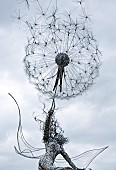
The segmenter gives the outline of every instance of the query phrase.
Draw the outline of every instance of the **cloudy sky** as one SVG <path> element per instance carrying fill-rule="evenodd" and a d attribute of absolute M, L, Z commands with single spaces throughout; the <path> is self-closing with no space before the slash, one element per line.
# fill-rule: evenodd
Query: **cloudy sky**
<path fill-rule="evenodd" d="M 77 155 L 87 150 L 106 146 L 110 147 L 95 159 L 90 166 L 94 170 L 115 170 L 116 160 L 116 72 L 116 7 L 116 0 L 87 0 L 88 7 L 94 23 L 92 27 L 95 36 L 99 43 L 100 50 L 102 51 L 102 58 L 101 56 L 102 65 L 100 69 L 100 76 L 95 80 L 95 84 L 85 93 L 83 95 L 67 101 L 57 101 L 57 105 L 59 110 L 56 114 L 61 126 L 64 130 L 66 136 L 68 136 L 70 142 L 65 147 L 68 153 L 72 156 Z M 0 169 L 8 170 L 35 170 L 38 166 L 38 160 L 30 160 L 20 156 L 15 153 L 14 148 L 17 144 L 16 139 L 16 135 L 18 123 L 18 113 L 17 108 L 14 102 L 8 94 L 10 92 L 15 97 L 21 108 L 24 133 L 28 141 L 33 145 L 37 147 L 42 147 L 41 137 L 41 133 L 39 130 L 39 125 L 34 122 L 32 114 L 34 111 L 41 116 L 42 110 L 42 105 L 40 102 L 40 94 L 29 82 L 24 70 L 23 60 L 24 54 L 25 56 L 24 48 L 26 44 L 26 39 L 25 30 L 22 29 L 12 17 L 15 10 L 19 8 L 16 0 L 0 0 Z M 69 6 L 73 2 L 64 0 L 59 0 L 59 5 L 63 6 L 65 3 Z"/>

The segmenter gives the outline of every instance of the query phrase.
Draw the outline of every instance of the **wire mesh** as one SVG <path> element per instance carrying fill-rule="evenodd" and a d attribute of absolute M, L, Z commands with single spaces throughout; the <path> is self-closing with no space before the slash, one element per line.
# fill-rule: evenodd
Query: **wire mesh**
<path fill-rule="evenodd" d="M 28 43 L 26 47 L 26 55 L 24 59 L 25 69 L 31 83 L 35 85 L 37 89 L 44 93 L 51 94 L 49 95 L 57 97 L 62 98 L 68 98 L 76 96 L 81 94 L 85 91 L 92 85 L 94 80 L 99 74 L 99 70 L 100 62 L 99 57 L 101 54 L 99 50 L 97 42 L 92 33 L 90 27 L 91 21 L 89 15 L 87 15 L 83 6 L 83 1 L 79 1 L 74 9 L 69 12 L 63 12 L 58 9 L 57 2 L 53 9 L 51 6 L 51 0 L 45 11 L 37 0 L 37 8 L 38 12 L 35 19 L 29 20 L 24 21 L 29 32 L 30 36 L 28 39 Z"/>

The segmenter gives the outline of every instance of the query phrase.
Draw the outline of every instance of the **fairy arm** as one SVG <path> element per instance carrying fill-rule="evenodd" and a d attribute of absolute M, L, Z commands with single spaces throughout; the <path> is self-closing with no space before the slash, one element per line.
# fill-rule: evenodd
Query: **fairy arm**
<path fill-rule="evenodd" d="M 55 102 L 53 99 L 52 105 L 49 111 L 45 121 L 44 132 L 43 136 L 43 140 L 45 143 L 49 140 L 50 130 L 51 119 L 54 112 L 55 106 Z"/>

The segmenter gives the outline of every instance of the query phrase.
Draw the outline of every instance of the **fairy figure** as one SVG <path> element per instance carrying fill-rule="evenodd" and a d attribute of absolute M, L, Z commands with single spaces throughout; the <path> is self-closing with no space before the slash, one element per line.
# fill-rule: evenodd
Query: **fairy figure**
<path fill-rule="evenodd" d="M 54 162 L 58 154 L 61 154 L 63 157 L 69 164 L 72 168 L 74 170 L 83 170 L 78 168 L 77 168 L 69 156 L 65 151 L 63 147 L 64 144 L 68 142 L 68 140 L 67 138 L 63 136 L 62 129 L 58 134 L 57 129 L 57 128 L 61 128 L 57 126 L 57 120 L 55 120 L 54 116 L 55 104 L 55 100 L 53 99 L 52 105 L 50 109 L 46 118 L 44 128 L 43 141 L 45 145 L 46 151 L 45 155 L 44 155 L 40 158 L 39 165 L 39 170 L 62 170 L 67 168 L 56 167 L 54 166 Z M 72 169 L 70 168 L 68 167 L 68 169 Z"/>
<path fill-rule="evenodd" d="M 106 149 L 109 147 L 105 147 L 97 149 L 93 149 L 85 152 L 79 155 L 70 158 L 68 154 L 65 151 L 63 147 L 68 141 L 68 139 L 67 138 L 63 136 L 63 131 L 61 127 L 59 126 L 54 114 L 55 108 L 55 99 L 53 99 L 52 104 L 52 105 L 46 116 L 46 118 L 45 122 L 35 117 L 34 118 L 37 122 L 42 123 L 43 135 L 43 143 L 45 144 L 45 148 L 36 148 L 29 144 L 25 138 L 23 133 L 21 119 L 21 112 L 18 104 L 15 98 L 9 93 L 10 96 L 12 97 L 16 104 L 18 109 L 19 117 L 19 122 L 17 134 L 17 140 L 18 148 L 14 147 L 17 154 L 18 154 L 27 158 L 36 159 L 40 160 L 39 161 L 39 165 L 38 169 L 41 170 L 82 170 L 86 169 L 95 158 Z M 56 167 L 54 166 L 54 162 L 57 161 L 58 162 L 63 160 L 61 159 L 59 160 L 55 158 L 60 154 L 61 154 L 65 160 L 69 163 L 70 167 Z M 77 168 L 75 164 L 71 161 L 75 160 L 77 165 L 78 163 L 79 168 Z M 45 149 L 45 154 L 40 154 L 41 152 L 39 151 L 44 151 Z"/>

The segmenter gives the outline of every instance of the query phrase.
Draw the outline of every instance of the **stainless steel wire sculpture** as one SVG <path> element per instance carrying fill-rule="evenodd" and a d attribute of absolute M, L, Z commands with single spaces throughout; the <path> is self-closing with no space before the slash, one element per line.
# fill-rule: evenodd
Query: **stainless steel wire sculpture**
<path fill-rule="evenodd" d="M 30 20 L 25 20 L 23 21 L 28 29 L 30 33 L 30 37 L 28 39 L 28 43 L 26 47 L 26 55 L 24 59 L 25 69 L 31 83 L 35 85 L 37 89 L 44 93 L 47 93 L 53 96 L 61 98 L 69 98 L 81 94 L 89 88 L 93 83 L 94 79 L 98 76 L 100 63 L 99 57 L 101 54 L 98 48 L 98 44 L 93 35 L 89 25 L 91 21 L 89 17 L 86 13 L 82 3 L 83 2 L 79 1 L 77 7 L 73 10 L 69 12 L 63 12 L 58 10 L 57 3 L 52 12 L 50 7 L 51 1 L 48 6 L 44 11 L 38 0 L 37 2 L 38 11 L 39 11 L 36 15 L 36 19 Z M 77 11 L 81 11 L 79 15 L 77 17 Z"/>
<path fill-rule="evenodd" d="M 40 126 L 43 133 L 43 141 L 45 145 L 45 148 L 36 148 L 29 144 L 25 138 L 23 134 L 21 119 L 21 112 L 18 104 L 15 98 L 9 93 L 10 96 L 12 97 L 16 104 L 18 108 L 19 116 L 19 124 L 17 134 L 18 150 L 15 146 L 15 149 L 16 153 L 27 158 L 36 159 L 37 159 L 39 160 L 39 164 L 38 169 L 41 170 L 85 170 L 96 157 L 106 149 L 109 147 L 104 147 L 102 148 L 89 150 L 79 155 L 71 157 L 68 155 L 63 146 L 64 146 L 64 144 L 68 143 L 68 139 L 65 137 L 64 136 L 64 132 L 60 126 L 55 118 L 54 112 L 55 110 L 55 100 L 53 99 L 51 107 L 48 113 L 43 110 L 46 115 L 46 117 L 45 122 L 39 119 L 38 120 L 38 116 L 35 116 L 34 119 L 42 125 Z M 71 167 L 56 167 L 54 164 L 55 162 L 62 163 L 65 161 L 63 160 L 65 159 L 67 161 L 70 166 Z M 58 159 L 56 158 L 60 153 L 62 156 L 64 159 L 62 159 Z M 41 154 L 42 149 L 43 150 L 45 151 L 45 154 Z M 78 169 L 77 167 L 76 165 L 78 165 Z M 24 148 L 23 146 L 24 144 Z"/>
<path fill-rule="evenodd" d="M 27 6 L 27 9 L 30 10 L 32 1 L 36 5 L 38 12 L 33 20 L 30 21 L 30 15 L 27 20 L 22 19 L 20 12 L 16 13 L 17 19 L 23 21 L 26 25 L 30 34 L 26 48 L 26 54 L 24 58 L 25 70 L 29 78 L 30 82 L 36 86 L 36 88 L 44 94 L 49 94 L 52 98 L 52 104 L 50 110 L 47 112 L 44 111 L 46 116 L 45 121 L 40 120 L 36 115 L 34 118 L 35 120 L 40 123 L 43 134 L 43 143 L 45 144 L 45 148 L 36 148 L 30 145 L 25 138 L 23 134 L 21 120 L 21 114 L 20 109 L 17 102 L 13 96 L 9 94 L 13 99 L 18 107 L 19 115 L 19 124 L 18 128 L 17 135 L 18 148 L 15 147 L 15 151 L 19 154 L 25 157 L 30 158 L 39 159 L 39 163 L 38 170 L 79 170 L 86 169 L 93 160 L 97 156 L 107 148 L 107 147 L 87 151 L 77 156 L 71 158 L 64 149 L 64 144 L 68 143 L 68 139 L 64 137 L 64 133 L 62 129 L 59 125 L 55 117 L 55 98 L 68 99 L 76 96 L 81 94 L 89 88 L 93 83 L 95 78 L 99 75 L 99 71 L 100 63 L 99 57 L 101 54 L 98 48 L 98 44 L 93 35 L 89 25 L 91 21 L 89 17 L 85 11 L 82 0 L 76 1 L 77 5 L 74 9 L 69 12 L 65 12 L 59 11 L 57 4 L 57 0 L 55 1 L 56 3 L 53 9 L 50 8 L 52 0 L 49 3 L 48 7 L 44 10 L 40 4 L 39 0 L 30 1 L 28 0 L 24 0 Z M 54 165 L 55 161 L 63 161 L 55 159 L 60 153 L 70 166 L 71 167 L 57 167 Z M 40 150 L 45 150 L 45 154 L 40 154 Z M 77 15 L 77 11 L 81 11 L 81 15 Z M 25 148 L 23 149 L 21 144 L 22 142 Z M 73 161 L 77 160 L 75 165 Z M 76 165 L 76 164 L 78 165 L 78 169 Z"/>

